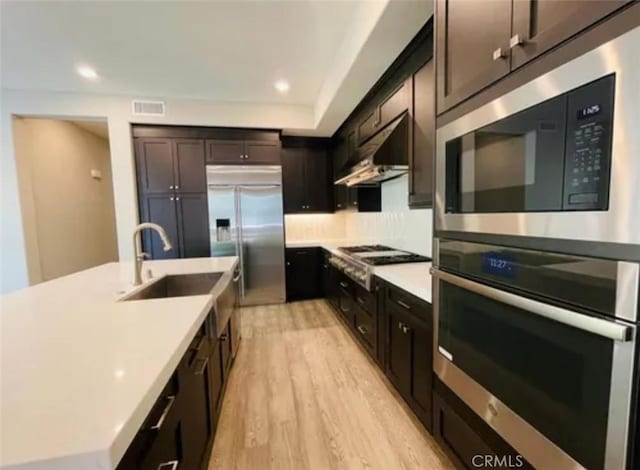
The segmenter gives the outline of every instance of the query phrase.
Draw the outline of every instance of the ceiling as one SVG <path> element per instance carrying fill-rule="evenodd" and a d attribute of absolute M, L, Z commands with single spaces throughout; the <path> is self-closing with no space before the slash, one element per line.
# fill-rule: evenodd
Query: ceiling
<path fill-rule="evenodd" d="M 433 8 L 430 1 L 384 0 L 371 1 L 323 0 L 186 2 L 182 1 L 3 1 L 1 5 L 1 78 L 3 88 L 123 95 L 140 97 L 183 98 L 233 103 L 278 104 L 310 107 L 314 112 L 316 127 L 322 124 L 329 133 L 334 130 L 429 17 Z M 100 77 L 93 82 L 76 75 L 77 65 L 90 65 Z M 275 90 L 273 83 L 280 79 L 290 81 L 290 91 L 284 94 Z M 395 17 L 392 29 L 383 23 Z M 374 46 L 379 48 L 379 53 L 371 54 Z M 365 64 L 357 61 L 368 56 Z"/>

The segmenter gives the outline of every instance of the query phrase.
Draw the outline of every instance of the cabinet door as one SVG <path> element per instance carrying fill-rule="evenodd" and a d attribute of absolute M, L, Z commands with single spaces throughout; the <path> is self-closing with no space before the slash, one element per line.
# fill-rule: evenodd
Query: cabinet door
<path fill-rule="evenodd" d="M 304 165 L 304 176 L 305 188 L 303 188 L 303 192 L 305 199 L 306 212 L 332 212 L 330 192 L 333 188 L 329 178 L 329 156 L 324 148 L 310 148 L 305 152 Z"/>
<path fill-rule="evenodd" d="M 412 344 L 409 326 L 404 315 L 391 308 L 387 308 L 387 352 L 388 374 L 402 395 L 406 396 L 410 394 L 411 380 L 411 364 Z"/>
<path fill-rule="evenodd" d="M 321 297 L 321 266 L 320 249 L 313 247 L 311 248 L 287 248 L 285 253 L 286 261 L 286 278 L 287 300 L 298 300 L 316 298 Z"/>
<path fill-rule="evenodd" d="M 629 0 L 581 1 L 569 0 L 518 0 L 513 2 L 513 28 L 510 42 L 512 59 L 512 69 L 519 67 L 535 57 L 552 48 L 623 6 Z"/>
<path fill-rule="evenodd" d="M 203 140 L 177 139 L 174 142 L 174 149 L 177 165 L 177 177 L 175 183 L 174 189 L 183 192 L 206 192 L 207 187 L 206 184 L 205 149 Z"/>
<path fill-rule="evenodd" d="M 218 417 L 218 411 L 220 407 L 222 399 L 223 383 L 222 356 L 221 344 L 214 335 L 210 349 L 209 364 L 210 396 L 211 407 L 210 409 L 211 427 L 215 430 Z"/>
<path fill-rule="evenodd" d="M 327 299 L 334 308 L 338 310 L 339 308 L 339 281 L 340 273 L 333 266 L 329 265 L 328 290 L 326 294 Z"/>
<path fill-rule="evenodd" d="M 138 181 L 140 191 L 145 194 L 150 194 L 165 193 L 173 190 L 175 183 L 175 165 L 173 151 L 173 143 L 172 139 L 166 138 L 140 138 L 136 140 L 136 161 Z"/>
<path fill-rule="evenodd" d="M 377 330 L 374 317 L 357 305 L 355 307 L 355 327 L 356 333 L 367 351 L 368 351 L 372 358 L 375 358 L 376 354 Z"/>
<path fill-rule="evenodd" d="M 183 446 L 183 457 L 182 468 L 196 469 L 201 467 L 209 439 L 212 437 L 210 392 L 211 370 L 208 354 L 204 356 L 197 355 L 191 359 L 189 352 L 180 367 L 180 396 L 182 420 Z"/>
<path fill-rule="evenodd" d="M 511 36 L 511 18 L 512 0 L 496 0 L 489 2 L 442 0 L 436 0 L 436 38 L 438 79 L 437 84 L 437 108 L 439 114 L 459 103 L 508 73 L 510 69 L 509 50 L 509 40 Z"/>
<path fill-rule="evenodd" d="M 432 372 L 433 366 L 432 362 L 433 358 L 433 329 L 430 323 L 410 321 L 411 335 L 412 344 L 411 349 L 411 381 L 410 396 L 413 402 L 412 407 L 427 429 L 432 430 L 432 390 L 433 380 Z"/>
<path fill-rule="evenodd" d="M 305 185 L 305 173 L 304 169 L 306 152 L 304 148 L 284 148 L 282 151 L 282 168 L 283 190 L 283 205 L 285 214 L 298 213 L 304 212 L 305 200 L 304 198 L 306 190 Z"/>
<path fill-rule="evenodd" d="M 409 83 L 404 82 L 379 105 L 379 118 L 376 130 L 381 129 L 391 122 L 401 114 L 408 109 L 409 103 L 408 94 Z"/>
<path fill-rule="evenodd" d="M 223 334 L 219 339 L 221 347 L 221 357 L 223 373 L 223 382 L 226 382 L 228 379 L 228 374 L 230 370 L 232 356 L 231 353 L 231 341 L 230 326 L 228 322 Z"/>
<path fill-rule="evenodd" d="M 177 211 L 175 196 L 173 194 L 155 195 L 157 194 L 149 195 L 143 197 L 142 206 L 142 221 L 156 223 L 164 228 L 172 245 L 172 249 L 168 251 L 164 252 L 162 240 L 155 231 L 147 230 L 144 231 L 144 250 L 150 255 L 151 259 L 171 259 L 180 257 L 180 244 Z"/>
<path fill-rule="evenodd" d="M 264 164 L 279 165 L 281 162 L 281 147 L 280 142 L 268 141 L 245 141 L 245 155 L 244 164 Z"/>
<path fill-rule="evenodd" d="M 206 162 L 214 164 L 241 164 L 245 163 L 244 154 L 245 154 L 244 143 L 243 141 L 230 140 L 206 140 Z"/>
<path fill-rule="evenodd" d="M 346 210 L 349 205 L 349 193 L 348 188 L 344 185 L 333 185 L 334 195 L 334 211 L 339 211 Z"/>
<path fill-rule="evenodd" d="M 379 113 L 380 109 L 376 106 L 371 110 L 361 122 L 358 127 L 358 142 L 360 145 L 377 132 L 379 128 L 380 117 Z"/>
<path fill-rule="evenodd" d="M 430 60 L 413 75 L 413 117 L 412 148 L 409 154 L 409 205 L 413 208 L 432 207 L 433 199 L 435 116 L 435 90 L 434 61 Z"/>
<path fill-rule="evenodd" d="M 347 281 L 343 278 L 338 280 L 338 307 L 340 312 L 349 326 L 353 328 L 355 321 L 355 309 L 356 307 L 351 295 Z"/>
<path fill-rule="evenodd" d="M 210 248 L 207 193 L 201 193 L 199 194 L 181 194 L 175 197 L 179 210 L 179 217 L 181 257 L 187 258 L 198 257 L 210 257 Z"/>

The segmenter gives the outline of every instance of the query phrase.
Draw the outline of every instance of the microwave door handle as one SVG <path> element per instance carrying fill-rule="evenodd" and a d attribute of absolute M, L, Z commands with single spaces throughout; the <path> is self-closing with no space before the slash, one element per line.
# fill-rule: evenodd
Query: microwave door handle
<path fill-rule="evenodd" d="M 501 290 L 442 271 L 438 269 L 432 268 L 431 273 L 436 278 L 477 294 L 558 322 L 588 332 L 607 338 L 614 341 L 624 342 L 632 340 L 633 327 L 611 321 L 593 317 L 517 295 Z"/>

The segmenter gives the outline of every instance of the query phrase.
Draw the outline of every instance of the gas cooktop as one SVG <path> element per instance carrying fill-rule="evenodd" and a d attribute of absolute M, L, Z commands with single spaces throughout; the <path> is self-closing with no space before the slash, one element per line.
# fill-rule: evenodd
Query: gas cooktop
<path fill-rule="evenodd" d="M 359 246 L 339 247 L 339 250 L 350 254 L 357 253 L 375 252 L 388 251 L 395 251 L 394 249 L 383 245 L 357 245 Z"/>

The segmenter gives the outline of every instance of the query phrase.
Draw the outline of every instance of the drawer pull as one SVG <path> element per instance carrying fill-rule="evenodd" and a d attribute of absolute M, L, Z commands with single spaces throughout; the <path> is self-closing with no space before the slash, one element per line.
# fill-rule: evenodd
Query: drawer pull
<path fill-rule="evenodd" d="M 170 461 L 160 464 L 157 468 L 157 470 L 175 470 L 178 468 L 179 462 L 178 460 L 172 460 L 174 461 Z"/>
<path fill-rule="evenodd" d="M 228 334 L 224 333 L 222 334 L 221 334 L 219 339 L 221 340 L 219 341 L 226 341 L 227 339 L 227 335 Z"/>
<path fill-rule="evenodd" d="M 209 358 L 208 357 L 204 359 L 200 359 L 202 360 L 202 365 L 195 373 L 195 375 L 199 376 L 203 375 L 207 367 L 209 362 Z"/>
<path fill-rule="evenodd" d="M 237 276 L 233 278 L 233 282 L 235 283 L 239 280 L 241 276 L 241 272 L 238 272 Z"/>
<path fill-rule="evenodd" d="M 341 287 L 345 288 L 345 289 L 349 287 L 347 283 L 342 281 L 339 283 Z"/>
<path fill-rule="evenodd" d="M 358 326 L 357 327 L 358 331 L 363 335 L 366 335 L 368 331 L 367 330 L 367 329 L 360 325 Z"/>
<path fill-rule="evenodd" d="M 411 306 L 401 300 L 396 300 L 397 304 L 404 308 L 408 310 L 411 310 Z"/>
<path fill-rule="evenodd" d="M 193 350 L 197 352 L 200 352 L 204 343 L 207 339 L 207 335 L 206 334 L 202 336 L 202 337 L 198 343 L 198 344 Z"/>
<path fill-rule="evenodd" d="M 344 313 L 348 313 L 350 311 L 349 309 L 344 307 L 341 304 L 340 306 L 340 310 Z"/>
<path fill-rule="evenodd" d="M 365 305 L 365 301 L 359 297 L 356 297 L 356 299 L 361 305 Z"/>
<path fill-rule="evenodd" d="M 176 397 L 173 395 L 166 397 L 167 403 L 161 415 L 158 420 L 154 425 L 149 428 L 155 431 L 160 430 L 169 413 L 175 402 Z"/>

